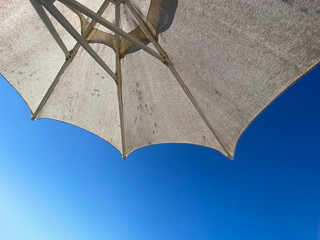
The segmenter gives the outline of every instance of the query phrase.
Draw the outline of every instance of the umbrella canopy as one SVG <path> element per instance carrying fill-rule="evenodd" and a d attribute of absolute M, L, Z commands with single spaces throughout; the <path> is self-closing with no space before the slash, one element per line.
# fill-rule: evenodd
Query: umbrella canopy
<path fill-rule="evenodd" d="M 291 0 L 281 1 L 244 0 L 240 1 L 210 0 L 199 1 L 179 0 L 123 0 L 101 1 L 47 0 L 13 1 L 0 0 L 0 55 L 0 69 L 2 74 L 24 99 L 32 112 L 32 119 L 50 118 L 77 126 L 87 130 L 107 141 L 120 151 L 125 159 L 136 149 L 146 146 L 164 143 L 188 143 L 213 148 L 232 159 L 239 139 L 251 122 L 276 98 L 320 62 L 320 2 L 308 0 L 295 1 Z"/>

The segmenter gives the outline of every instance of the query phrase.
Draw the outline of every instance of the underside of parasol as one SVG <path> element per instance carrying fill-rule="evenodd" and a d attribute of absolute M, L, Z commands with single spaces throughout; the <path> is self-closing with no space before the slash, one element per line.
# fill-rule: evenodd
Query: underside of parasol
<path fill-rule="evenodd" d="M 319 11 L 312 12 L 313 3 L 308 1 L 263 3 L 259 1 L 230 3 L 223 1 L 205 1 L 201 3 L 192 1 L 144 0 L 81 1 L 67 0 L 52 1 L 44 0 L 30 0 L 38 16 L 28 12 L 30 27 L 25 31 L 19 22 L 25 17 L 17 14 L 9 17 L 7 12 L 12 11 L 17 3 L 4 7 L 1 15 L 6 25 L 15 20 L 16 32 L 2 31 L 7 39 L 16 39 L 11 43 L 4 43 L 3 56 L 10 51 L 9 60 L 1 60 L 1 69 L 6 76 L 11 75 L 9 81 L 23 97 L 31 109 L 33 119 L 49 118 L 65 122 L 86 129 L 107 141 L 119 150 L 125 159 L 136 149 L 146 146 L 163 143 L 186 143 L 210 147 L 233 159 L 237 142 L 250 123 L 277 97 L 306 73 L 319 63 L 320 55 Z M 30 55 L 25 60 L 19 55 L 29 47 Z M 30 6 L 23 5 L 19 11 L 29 11 Z M 21 48 L 12 50 L 22 40 Z M 15 77 L 16 70 L 24 80 Z M 18 33 L 28 37 L 18 37 L 13 34 Z M 59 50 L 53 47 L 53 38 Z M 34 49 L 41 49 L 37 56 Z M 310 9 L 307 14 L 302 8 Z M 44 24 L 39 22 L 39 16 Z"/>

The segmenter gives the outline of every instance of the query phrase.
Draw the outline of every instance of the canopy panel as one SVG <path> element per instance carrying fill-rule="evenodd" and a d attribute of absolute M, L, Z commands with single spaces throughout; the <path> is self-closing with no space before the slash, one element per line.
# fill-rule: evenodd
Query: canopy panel
<path fill-rule="evenodd" d="M 127 152 L 130 153 L 135 150 L 144 146 L 165 143 L 185 143 L 199 145 L 213 148 L 226 155 L 220 145 L 177 82 L 170 70 L 163 64 L 159 64 L 158 60 L 143 51 L 139 51 L 133 54 L 129 54 L 124 57 L 122 65 L 122 72 L 123 86 L 125 130 L 127 141 Z"/>
<path fill-rule="evenodd" d="M 122 152 L 121 138 L 117 89 L 116 85 L 113 80 L 95 61 L 82 47 L 75 58 L 61 77 L 59 82 L 39 114 L 37 118 L 48 118 L 57 120 L 77 126 L 87 130 L 105 140 Z M 93 48 L 100 54 L 110 67 L 114 68 L 114 53 L 111 49 L 99 44 L 92 44 Z"/>
<path fill-rule="evenodd" d="M 65 56 L 56 43 L 31 5 L 28 1 L 0 1 L 0 55 L 0 68 L 1 73 L 20 94 L 29 106 L 32 112 L 34 112 L 48 89 L 65 60 Z M 69 35 L 63 31 L 61 33 L 62 36 Z M 68 44 L 73 44 L 66 41 L 64 41 Z M 69 38 L 64 40 L 71 40 Z"/>
<path fill-rule="evenodd" d="M 159 44 L 165 49 L 177 70 L 194 96 L 205 112 L 214 128 L 226 143 L 230 151 L 234 153 L 237 142 L 241 135 L 257 115 L 280 94 L 295 82 L 304 74 L 318 64 L 320 59 L 320 5 L 318 1 L 264 1 L 260 0 L 248 1 L 179 1 L 173 23 L 168 30 L 160 34 Z"/>

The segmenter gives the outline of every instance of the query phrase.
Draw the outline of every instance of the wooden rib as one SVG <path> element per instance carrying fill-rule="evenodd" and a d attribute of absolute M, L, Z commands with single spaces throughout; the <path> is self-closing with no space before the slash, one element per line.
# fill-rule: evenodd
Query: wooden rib
<path fill-rule="evenodd" d="M 118 82 L 117 86 L 118 96 L 119 111 L 120 123 L 121 132 L 122 146 L 122 155 L 124 160 L 127 158 L 126 147 L 125 122 L 124 124 L 123 102 L 122 79 L 121 69 L 120 48 L 120 37 L 117 33 L 115 36 L 115 41 L 116 61 L 116 74 Z M 120 3 L 116 2 L 118 3 L 115 3 L 115 21 L 116 27 L 120 28 L 119 27 L 120 15 Z"/>

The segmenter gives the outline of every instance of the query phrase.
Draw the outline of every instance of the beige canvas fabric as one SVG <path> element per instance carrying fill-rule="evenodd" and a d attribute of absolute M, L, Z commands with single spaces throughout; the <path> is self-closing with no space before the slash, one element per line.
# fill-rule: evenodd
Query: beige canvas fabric
<path fill-rule="evenodd" d="M 164 143 L 183 143 L 199 145 L 215 149 L 228 157 L 233 158 L 238 140 L 256 116 L 278 96 L 320 61 L 320 5 L 318 1 L 304 0 L 272 0 L 268 1 L 256 0 L 229 1 L 215 0 L 192 1 L 186 0 L 131 0 L 133 5 L 158 43 L 165 52 L 190 93 L 189 97 L 169 67 L 148 53 L 136 47 L 128 40 L 121 38 L 120 50 L 122 85 L 122 100 L 119 105 L 117 85 L 112 77 L 81 47 L 59 79 L 48 99 L 35 118 L 49 118 L 72 124 L 87 130 L 107 141 L 120 151 L 125 158 L 136 149 L 146 146 Z M 33 8 L 29 1 L 10 1 L 0 0 L 0 72 L 20 94 L 26 102 L 34 114 L 65 61 L 65 56 Z M 116 71 L 115 37 L 114 32 L 97 23 L 86 39 L 89 44 L 112 70 Z M 156 51 L 126 4 L 121 4 L 120 28 Z M 55 1 L 54 4 L 79 32 L 83 33 L 91 19 Z M 50 16 L 60 36 L 69 50 L 74 47 L 76 41 Z M 115 6 L 111 2 L 102 16 L 115 24 Z M 78 1 L 96 12 L 104 1 Z M 123 106 L 123 124 L 120 120 L 119 106 Z"/>

